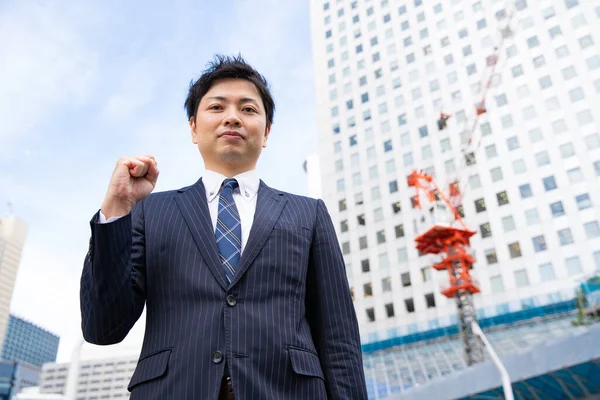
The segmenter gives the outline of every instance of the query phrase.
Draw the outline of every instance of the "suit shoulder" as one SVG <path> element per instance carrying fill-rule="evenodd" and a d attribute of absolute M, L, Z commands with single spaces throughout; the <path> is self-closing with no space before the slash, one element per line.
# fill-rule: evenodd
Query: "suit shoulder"
<path fill-rule="evenodd" d="M 152 193 L 145 199 L 144 200 L 145 205 L 149 205 L 148 206 L 163 202 L 168 200 L 172 198 L 177 191 L 178 190 L 167 190 L 169 191 L 165 191 Z"/>

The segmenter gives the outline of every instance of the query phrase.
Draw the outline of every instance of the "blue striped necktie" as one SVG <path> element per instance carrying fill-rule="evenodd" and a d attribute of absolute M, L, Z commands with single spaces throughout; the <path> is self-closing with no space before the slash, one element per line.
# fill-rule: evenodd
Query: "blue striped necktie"
<path fill-rule="evenodd" d="M 216 239 L 220 257 L 226 275 L 229 282 L 232 281 L 239 261 L 241 256 L 241 222 L 239 214 L 233 198 L 233 192 L 238 186 L 237 180 L 233 179 L 226 179 L 223 183 L 219 199 L 218 214 L 216 229 Z"/>

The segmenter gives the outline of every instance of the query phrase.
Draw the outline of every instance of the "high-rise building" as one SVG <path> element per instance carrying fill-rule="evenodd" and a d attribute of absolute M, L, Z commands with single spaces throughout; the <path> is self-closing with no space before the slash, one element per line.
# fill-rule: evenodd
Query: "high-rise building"
<path fill-rule="evenodd" d="M 135 369 L 138 360 L 138 356 L 124 356 L 115 358 L 82 360 L 80 366 L 77 389 L 77 399 L 129 399 L 129 394 L 127 387 Z M 50 363 L 43 366 L 40 383 L 41 393 L 46 393 L 65 394 L 66 384 L 69 371 L 69 363 Z"/>
<path fill-rule="evenodd" d="M 12 315 L 10 315 L 2 349 L 0 355 L 0 359 L 16 361 L 23 361 L 41 367 L 44 363 L 55 362 L 60 340 L 58 336 L 32 323 Z"/>
<path fill-rule="evenodd" d="M 439 289 L 448 283 L 448 274 L 432 270 L 434 256 L 421 256 L 415 248 L 421 213 L 410 200 L 415 193 L 405 178 L 415 169 L 426 171 L 446 190 L 457 179 L 462 194 L 460 208 L 468 227 L 478 233 L 470 241 L 476 260 L 472 273 L 478 280 L 481 292 L 473 297 L 480 319 L 562 300 L 571 293 L 577 282 L 600 268 L 600 106 L 600 21 L 600 5 L 593 1 L 496 0 L 402 1 L 380 0 L 311 0 L 311 21 L 316 88 L 322 194 L 335 223 L 346 264 L 364 343 L 457 323 L 455 302 L 442 296 Z"/>
<path fill-rule="evenodd" d="M 308 196 L 319 199 L 321 198 L 321 175 L 319 165 L 320 161 L 318 153 L 312 153 L 307 156 L 306 162 L 305 160 L 303 167 L 307 175 Z"/>
<path fill-rule="evenodd" d="M 12 361 L 0 360 L 0 400 L 12 400 L 23 388 L 34 387 L 38 385 L 41 367 L 25 362 L 19 361 Z"/>
<path fill-rule="evenodd" d="M 27 227 L 25 223 L 15 217 L 8 217 L 4 218 L 0 218 L 0 343 L 2 343 L 5 333 L 9 317 L 10 305 L 20 259 L 27 231 Z"/>

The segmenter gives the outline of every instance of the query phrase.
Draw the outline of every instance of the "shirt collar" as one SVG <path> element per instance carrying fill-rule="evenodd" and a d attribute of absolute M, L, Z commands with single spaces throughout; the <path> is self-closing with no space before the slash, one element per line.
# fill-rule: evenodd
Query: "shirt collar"
<path fill-rule="evenodd" d="M 253 199 L 257 195 L 260 182 L 256 170 L 250 170 L 232 177 L 238 181 L 239 186 L 238 190 L 244 200 L 249 201 Z M 207 169 L 203 177 L 203 183 L 205 187 L 207 199 L 209 203 L 219 194 L 222 183 L 227 177 L 214 171 Z"/>

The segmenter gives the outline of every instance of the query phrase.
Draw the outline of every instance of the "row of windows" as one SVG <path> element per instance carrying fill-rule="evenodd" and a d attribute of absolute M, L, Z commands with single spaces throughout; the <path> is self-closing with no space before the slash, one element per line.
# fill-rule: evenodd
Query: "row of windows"
<path fill-rule="evenodd" d="M 575 276 L 583 273 L 583 268 L 579 256 L 574 256 L 563 259 L 569 276 Z M 547 282 L 555 280 L 557 277 L 552 263 L 544 263 L 537 266 L 541 282 Z M 531 285 L 528 270 L 524 268 L 513 271 L 513 275 L 516 288 L 525 288 Z M 502 275 L 495 275 L 490 277 L 490 282 L 491 292 L 495 294 L 505 292 L 504 280 Z M 411 313 L 415 312 L 414 298 L 410 297 L 403 300 L 404 306 L 406 313 Z M 424 294 L 426 308 L 432 308 L 436 307 L 435 297 L 433 293 Z M 390 277 L 382 278 L 382 287 L 383 293 L 393 291 Z M 363 293 L 365 299 L 373 296 L 372 283 L 368 282 L 363 285 Z M 391 318 L 395 317 L 394 304 L 389 303 L 384 305 L 386 317 Z M 374 307 L 367 307 L 365 311 L 368 322 L 374 322 L 376 318 Z M 401 274 L 401 283 L 403 287 L 409 287 L 411 283 L 410 273 L 406 272 Z M 430 267 L 420 269 L 424 283 L 430 279 Z M 593 253 L 596 270 L 600 271 L 600 250 Z M 354 299 L 354 288 L 351 288 L 352 295 Z"/>

